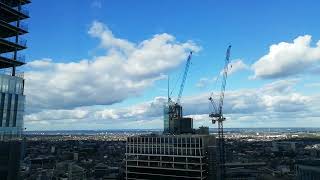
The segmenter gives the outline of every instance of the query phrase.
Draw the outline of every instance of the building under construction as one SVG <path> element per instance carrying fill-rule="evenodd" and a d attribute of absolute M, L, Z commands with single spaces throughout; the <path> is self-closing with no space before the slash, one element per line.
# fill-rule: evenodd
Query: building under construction
<path fill-rule="evenodd" d="M 30 0 L 0 0 L 0 160 L 0 179 L 9 179 L 11 180 L 18 179 L 19 173 L 22 144 L 21 137 L 23 129 L 23 117 L 25 100 L 24 91 L 24 81 L 23 74 L 18 71 L 18 67 L 25 64 L 24 56 L 19 52 L 27 48 L 25 40 L 20 37 L 28 32 L 27 25 L 22 21 L 29 18 L 28 12 L 24 6 L 30 3 Z"/>
<path fill-rule="evenodd" d="M 172 180 L 197 179 L 201 180 L 208 179 L 215 179 L 215 161 L 216 157 L 215 152 L 215 138 L 211 135 L 189 134 L 182 134 L 178 135 L 150 135 L 129 137 L 127 140 L 126 151 L 126 179 L 165 179 Z"/>
<path fill-rule="evenodd" d="M 209 135 L 209 131 L 208 127 L 202 127 L 198 130 L 193 129 L 193 118 L 183 116 L 183 109 L 180 103 L 180 101 L 190 62 L 192 53 L 190 53 L 187 60 L 183 75 L 182 83 L 181 83 L 178 97 L 176 101 L 171 100 L 168 90 L 168 101 L 164 106 L 164 130 L 162 135 L 146 135 L 129 137 L 127 140 L 126 149 L 126 179 L 166 179 L 170 180 L 195 179 L 203 180 L 208 179 L 216 179 L 216 141 L 214 135 Z"/>

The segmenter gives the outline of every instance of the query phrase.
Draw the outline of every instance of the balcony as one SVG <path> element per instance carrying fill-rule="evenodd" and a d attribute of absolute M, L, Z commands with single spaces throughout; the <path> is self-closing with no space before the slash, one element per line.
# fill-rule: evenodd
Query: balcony
<path fill-rule="evenodd" d="M 20 22 L 19 27 L 17 25 L 15 26 L 26 32 L 28 32 L 28 24 L 23 22 Z"/>
<path fill-rule="evenodd" d="M 12 22 L 24 19 L 29 18 L 29 12 L 26 8 L 20 7 L 20 9 L 17 5 L 17 7 L 12 7 L 6 4 L 8 2 L 4 0 L 0 0 L 0 11 L 2 15 L 0 20 L 2 20 L 6 22 Z"/>
<path fill-rule="evenodd" d="M 16 59 L 14 59 L 14 53 L 2 53 L 4 54 L 0 54 L 0 57 L 12 60 L 13 61 L 18 61 L 24 63 L 25 63 L 25 55 L 18 53 Z"/>
<path fill-rule="evenodd" d="M 5 40 L 9 42 L 14 43 L 20 46 L 26 47 L 27 40 L 20 37 L 18 37 L 18 42 L 16 42 L 16 37 L 10 37 L 2 39 Z"/>
<path fill-rule="evenodd" d="M 15 66 L 20 66 L 25 64 L 25 56 L 21 54 L 18 54 L 16 58 L 14 58 L 14 53 L 2 53 L 4 54 L 0 54 L 0 69 L 7 68 Z"/>
<path fill-rule="evenodd" d="M 29 17 L 29 11 L 25 8 L 19 7 L 21 8 L 17 7 L 13 7 L 14 11 L 15 9 L 16 11 L 21 13 Z"/>
<path fill-rule="evenodd" d="M 17 43 L 16 41 L 16 37 L 12 37 L 8 38 L 0 39 L 0 53 L 6 53 L 10 52 L 19 51 L 25 49 L 26 49 L 26 42 L 28 42 L 24 39 L 19 38 Z"/>
<path fill-rule="evenodd" d="M 8 6 L 12 7 L 16 7 L 20 5 L 23 5 L 31 3 L 31 0 L 0 0 L 0 2 L 7 5 Z"/>
<path fill-rule="evenodd" d="M 12 75 L 12 69 L 10 68 L 11 69 L 7 68 L 2 68 L 4 69 L 0 69 L 0 76 L 3 75 L 13 76 Z M 16 72 L 15 76 L 20 78 L 24 79 L 24 72 L 20 70 L 16 70 Z"/>
<path fill-rule="evenodd" d="M 28 27 L 26 23 L 20 22 L 19 27 L 17 27 L 17 22 L 7 23 L 1 20 L 0 21 L 0 38 L 6 38 L 18 35 L 22 35 L 28 33 Z"/>

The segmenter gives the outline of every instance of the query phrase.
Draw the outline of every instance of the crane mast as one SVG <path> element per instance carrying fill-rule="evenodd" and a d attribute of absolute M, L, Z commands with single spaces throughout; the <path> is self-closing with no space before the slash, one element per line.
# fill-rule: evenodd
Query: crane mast
<path fill-rule="evenodd" d="M 220 95 L 219 99 L 218 104 L 215 103 L 212 97 L 212 96 L 208 98 L 211 102 L 213 107 L 213 111 L 209 114 L 209 116 L 212 120 L 213 125 L 214 124 L 218 121 L 218 149 L 219 147 L 218 161 L 219 165 L 218 166 L 218 179 L 222 179 L 223 180 L 225 176 L 225 142 L 224 137 L 223 122 L 225 119 L 222 112 L 223 108 L 224 98 L 225 94 L 226 82 L 228 74 L 228 69 L 230 61 L 230 57 L 231 45 L 229 45 L 226 54 L 225 62 L 223 72 L 222 82 Z"/>

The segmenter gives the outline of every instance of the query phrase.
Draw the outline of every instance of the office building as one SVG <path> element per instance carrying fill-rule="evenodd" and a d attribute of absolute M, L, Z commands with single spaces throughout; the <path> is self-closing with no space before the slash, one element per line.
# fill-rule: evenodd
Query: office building
<path fill-rule="evenodd" d="M 158 179 L 175 180 L 184 179 L 195 180 L 216 179 L 216 141 L 215 136 L 209 134 L 209 129 L 205 127 L 201 127 L 198 131 L 193 129 L 193 119 L 182 116 L 182 106 L 176 103 L 177 104 L 164 105 L 164 130 L 162 135 L 145 135 L 135 136 L 127 138 L 126 151 L 126 168 L 125 173 L 126 179 L 150 179 L 154 180 Z"/>
<path fill-rule="evenodd" d="M 303 160 L 301 161 L 297 161 L 295 166 L 295 170 L 296 178 L 298 180 L 319 180 L 320 178 L 320 160 Z"/>
<path fill-rule="evenodd" d="M 24 6 L 30 3 L 30 0 L 0 0 L 0 80 L 0 156 L 0 179 L 8 179 L 13 180 L 19 178 L 19 172 L 22 146 L 23 144 L 21 139 L 23 130 L 23 117 L 25 100 L 24 91 L 24 81 L 23 74 L 19 72 L 18 67 L 25 64 L 24 56 L 19 51 L 26 49 L 26 41 L 21 36 L 28 33 L 26 24 L 22 20 L 29 18 L 28 12 Z"/>
<path fill-rule="evenodd" d="M 176 179 L 174 180 L 183 179 L 207 179 L 211 176 L 215 176 L 214 172 L 215 170 L 215 137 L 211 135 L 183 134 L 178 135 L 151 135 L 128 137 L 126 148 L 126 179 Z"/>
<path fill-rule="evenodd" d="M 0 101 L 0 138 L 3 139 L 14 137 L 20 137 L 23 129 L 23 117 L 25 97 L 24 94 L 24 83 L 23 74 L 17 71 L 18 67 L 25 64 L 25 60 L 23 55 L 19 54 L 19 51 L 26 49 L 26 41 L 19 37 L 27 32 L 26 25 L 21 22 L 24 19 L 28 18 L 28 12 L 21 6 L 31 2 L 27 0 L 0 0 L 0 15 L 0 69 L 2 70 L 2 74 L 0 74 L 0 90 L 1 94 Z"/>

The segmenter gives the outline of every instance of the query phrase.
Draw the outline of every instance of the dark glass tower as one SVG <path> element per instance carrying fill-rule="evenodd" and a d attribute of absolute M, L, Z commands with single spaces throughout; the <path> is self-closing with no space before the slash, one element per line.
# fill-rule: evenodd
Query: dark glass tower
<path fill-rule="evenodd" d="M 19 179 L 19 173 L 21 156 L 23 124 L 23 116 L 25 100 L 24 91 L 24 82 L 23 73 L 17 71 L 19 67 L 25 64 L 25 58 L 20 52 L 26 48 L 26 40 L 20 37 L 28 32 L 27 25 L 22 21 L 29 18 L 28 12 L 24 7 L 24 5 L 29 4 L 31 0 L 0 0 L 0 179 L 6 179 L 10 180 Z"/>

